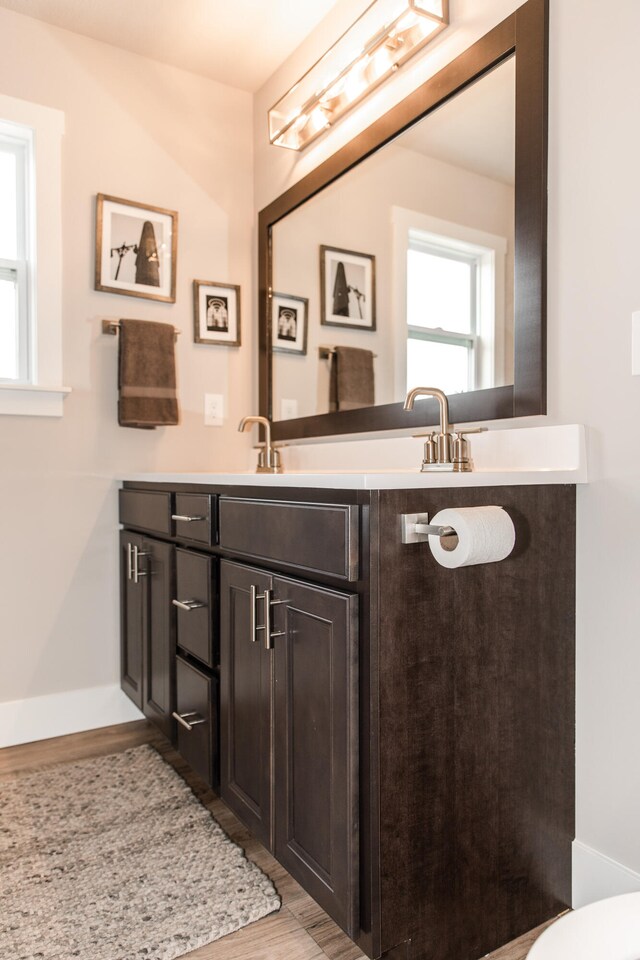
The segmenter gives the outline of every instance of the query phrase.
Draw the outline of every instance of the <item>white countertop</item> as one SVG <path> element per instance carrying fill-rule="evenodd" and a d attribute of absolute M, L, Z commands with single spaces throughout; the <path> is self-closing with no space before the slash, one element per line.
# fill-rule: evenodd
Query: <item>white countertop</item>
<path fill-rule="evenodd" d="M 239 473 L 140 473 L 122 476 L 123 481 L 191 484 L 310 488 L 355 489 L 365 490 L 376 489 L 468 487 L 546 484 L 572 484 L 582 482 L 576 470 L 551 470 L 487 471 L 475 471 L 465 474 L 440 472 L 436 473 L 406 472 L 341 472 L 337 473 L 321 472 L 310 473 L 292 472 L 275 475 L 271 474 Z"/>
<path fill-rule="evenodd" d="M 556 484 L 581 484 L 587 482 L 585 427 L 578 425 L 555 426 L 491 431 L 470 438 L 477 470 L 467 473 L 437 472 L 420 473 L 423 441 L 417 438 L 406 438 L 282 447 L 284 474 L 257 474 L 252 470 L 236 473 L 197 472 L 131 473 L 121 477 L 122 481 L 220 485 L 371 490 L 376 489 L 465 487 Z M 383 468 L 391 461 L 395 469 Z M 338 462 L 343 469 L 334 468 Z"/>

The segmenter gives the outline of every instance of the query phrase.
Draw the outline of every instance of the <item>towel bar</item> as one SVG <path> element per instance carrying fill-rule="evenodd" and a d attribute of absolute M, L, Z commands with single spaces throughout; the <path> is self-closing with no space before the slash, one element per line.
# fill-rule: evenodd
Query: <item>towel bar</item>
<path fill-rule="evenodd" d="M 120 329 L 121 322 L 118 320 L 103 318 L 102 321 L 102 334 L 117 335 Z M 175 340 L 180 335 L 181 331 L 174 328 L 174 334 Z"/>
<path fill-rule="evenodd" d="M 330 359 L 332 355 L 336 354 L 336 347 L 328 346 L 319 346 L 318 350 L 319 358 L 322 359 Z M 373 358 L 376 359 L 377 358 L 377 354 L 373 352 Z"/>

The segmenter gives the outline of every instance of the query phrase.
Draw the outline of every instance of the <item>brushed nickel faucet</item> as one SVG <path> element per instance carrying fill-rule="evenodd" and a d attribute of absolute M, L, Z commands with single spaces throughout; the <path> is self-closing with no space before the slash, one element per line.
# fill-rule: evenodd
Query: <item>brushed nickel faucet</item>
<path fill-rule="evenodd" d="M 424 453 L 421 472 L 435 471 L 470 472 L 473 468 L 466 434 L 484 432 L 485 428 L 478 428 L 470 430 L 462 430 L 452 429 L 449 418 L 449 409 L 447 396 L 441 389 L 428 387 L 415 387 L 408 393 L 404 405 L 406 411 L 413 410 L 416 398 L 423 396 L 437 399 L 440 409 L 440 431 L 428 433 L 424 446 Z"/>
<path fill-rule="evenodd" d="M 261 424 L 265 431 L 265 445 L 259 449 L 258 456 L 258 462 L 256 468 L 256 473 L 264 473 L 277 474 L 283 472 L 280 455 L 279 451 L 273 446 L 271 438 L 271 426 L 270 422 L 266 417 L 260 416 L 246 416 L 240 422 L 238 428 L 239 432 L 243 432 L 249 426 L 255 423 Z"/>

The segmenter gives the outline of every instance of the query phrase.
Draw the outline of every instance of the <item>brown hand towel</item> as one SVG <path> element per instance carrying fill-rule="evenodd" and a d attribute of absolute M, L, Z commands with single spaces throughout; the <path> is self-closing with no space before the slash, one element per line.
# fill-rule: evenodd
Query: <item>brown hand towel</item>
<path fill-rule="evenodd" d="M 374 405 L 374 373 L 373 362 L 374 356 L 371 350 L 348 347 L 336 347 L 332 358 L 330 376 L 330 411 L 338 411 L 355 409 Z"/>
<path fill-rule="evenodd" d="M 119 344 L 119 382 L 118 421 L 121 426 L 147 429 L 162 426 L 178 424 L 179 418 L 176 385 L 174 346 L 174 328 L 171 324 L 127 319 L 122 319 L 120 323 Z"/>

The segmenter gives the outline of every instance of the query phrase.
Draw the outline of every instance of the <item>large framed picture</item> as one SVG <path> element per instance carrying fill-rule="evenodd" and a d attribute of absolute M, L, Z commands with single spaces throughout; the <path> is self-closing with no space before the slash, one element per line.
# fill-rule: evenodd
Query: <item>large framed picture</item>
<path fill-rule="evenodd" d="M 272 299 L 272 349 L 274 352 L 307 355 L 308 299 L 291 295 L 274 293 Z"/>
<path fill-rule="evenodd" d="M 194 280 L 194 339 L 196 343 L 232 346 L 241 346 L 240 310 L 240 286 L 199 280 Z"/>
<path fill-rule="evenodd" d="M 98 193 L 96 211 L 95 290 L 175 303 L 176 297 L 176 278 L 178 214 L 174 211 L 138 203 Z"/>
<path fill-rule="evenodd" d="M 375 294 L 375 256 L 321 245 L 320 250 L 321 310 L 321 324 L 326 325 L 357 328 L 373 331 L 376 327 Z"/>

